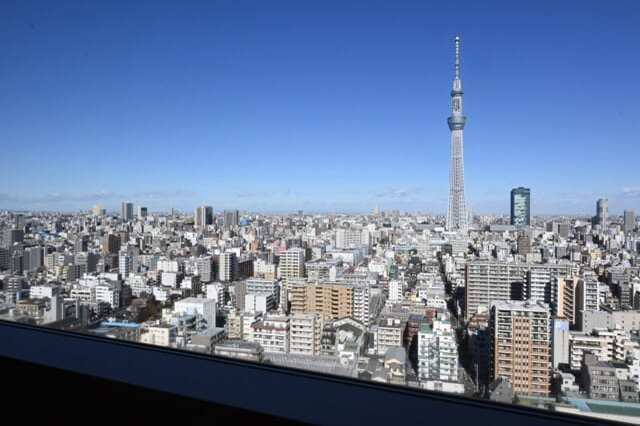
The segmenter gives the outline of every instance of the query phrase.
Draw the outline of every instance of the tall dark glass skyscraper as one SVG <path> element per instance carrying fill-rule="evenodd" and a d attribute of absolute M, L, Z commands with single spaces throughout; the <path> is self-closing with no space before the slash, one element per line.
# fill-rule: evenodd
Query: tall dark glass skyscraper
<path fill-rule="evenodd" d="M 511 225 L 520 226 L 530 226 L 530 188 L 519 187 L 511 190 L 510 215 L 510 221 Z"/>

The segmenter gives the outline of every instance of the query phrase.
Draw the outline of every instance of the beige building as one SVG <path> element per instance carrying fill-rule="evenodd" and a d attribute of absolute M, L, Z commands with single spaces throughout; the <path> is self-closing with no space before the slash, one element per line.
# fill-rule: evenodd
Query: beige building
<path fill-rule="evenodd" d="M 307 283 L 293 282 L 288 284 L 289 299 L 291 304 L 290 313 L 311 313 L 318 314 L 324 319 L 339 319 L 348 317 L 353 318 L 353 304 L 354 292 L 352 286 L 336 283 Z"/>
<path fill-rule="evenodd" d="M 556 305 L 555 312 L 556 310 L 556 316 L 567 319 L 571 326 L 575 326 L 578 318 L 578 305 L 577 301 L 578 285 L 578 277 L 571 277 L 569 278 L 557 278 L 556 283 L 557 299 L 555 303 Z"/>
<path fill-rule="evenodd" d="M 175 347 L 176 345 L 177 330 L 176 326 L 167 324 L 158 324 L 145 327 L 141 330 L 140 341 L 142 343 L 166 347 Z"/>
<path fill-rule="evenodd" d="M 501 301 L 492 303 L 490 320 L 491 352 L 490 380 L 494 380 L 501 377 L 509 381 L 517 394 L 535 396 L 548 396 L 550 392 L 551 364 L 550 333 L 550 315 L 546 304 L 532 304 L 528 302 L 508 301 Z"/>

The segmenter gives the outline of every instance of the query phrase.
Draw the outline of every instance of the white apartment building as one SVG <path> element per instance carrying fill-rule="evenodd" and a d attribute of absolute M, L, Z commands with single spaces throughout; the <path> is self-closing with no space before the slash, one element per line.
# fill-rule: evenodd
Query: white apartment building
<path fill-rule="evenodd" d="M 125 282 L 131 289 L 133 296 L 138 297 L 143 293 L 152 294 L 152 287 L 148 284 L 149 280 L 144 275 L 138 274 L 130 274 L 125 281 Z"/>
<path fill-rule="evenodd" d="M 403 340 L 406 323 L 401 320 L 402 319 L 391 317 L 387 317 L 381 319 L 376 325 L 374 329 L 374 335 L 376 351 L 378 355 L 384 355 L 390 347 L 403 346 Z"/>
<path fill-rule="evenodd" d="M 274 298 L 272 294 L 246 294 L 245 297 L 244 312 L 260 312 L 265 313 L 275 309 L 276 303 Z"/>
<path fill-rule="evenodd" d="M 290 353 L 314 356 L 319 354 L 321 348 L 322 322 L 320 316 L 316 314 L 294 314 L 290 316 L 290 339 L 289 343 L 290 347 L 289 351 Z"/>
<path fill-rule="evenodd" d="M 220 306 L 224 303 L 224 294 L 225 288 L 222 283 L 212 283 L 205 286 L 205 294 L 207 299 L 211 299 L 216 301 L 217 305 Z"/>
<path fill-rule="evenodd" d="M 555 264 L 548 263 L 544 264 L 531 264 L 528 271 L 525 289 L 525 298 L 533 303 L 542 302 L 549 304 L 554 303 L 556 296 L 556 292 L 554 292 L 554 281 L 558 278 L 565 278 L 570 276 L 572 272 L 572 264 L 568 262 Z"/>
<path fill-rule="evenodd" d="M 262 320 L 256 322 L 251 326 L 252 330 L 252 336 L 249 336 L 250 340 L 261 345 L 265 353 L 289 353 L 289 327 L 290 329 L 289 317 L 280 315 L 275 315 L 265 314 Z"/>
<path fill-rule="evenodd" d="M 219 268 L 218 272 L 219 280 L 225 282 L 233 281 L 235 277 L 236 254 L 232 252 L 224 252 L 219 255 Z"/>
<path fill-rule="evenodd" d="M 162 259 L 157 261 L 156 267 L 158 271 L 177 273 L 181 271 L 181 267 L 180 263 L 176 260 L 172 260 Z"/>
<path fill-rule="evenodd" d="M 301 248 L 291 248 L 281 254 L 279 264 L 278 271 L 279 277 L 287 279 L 290 278 L 303 278 L 305 275 L 305 251 Z"/>
<path fill-rule="evenodd" d="M 203 298 L 189 297 L 175 302 L 174 307 L 174 313 L 199 314 L 206 322 L 207 328 L 211 329 L 216 327 L 216 301 L 214 300 Z"/>
<path fill-rule="evenodd" d="M 115 286 L 102 284 L 94 287 L 95 291 L 95 303 L 103 302 L 108 303 L 112 309 L 120 308 L 120 288 Z"/>
<path fill-rule="evenodd" d="M 390 280 L 388 286 L 389 296 L 388 300 L 392 302 L 401 302 L 404 298 L 403 294 L 404 286 L 404 282 L 400 280 Z"/>
<path fill-rule="evenodd" d="M 359 247 L 364 246 L 369 246 L 370 242 L 370 235 L 368 229 L 352 228 L 340 228 L 336 230 L 336 248 L 341 249 L 346 249 Z"/>
<path fill-rule="evenodd" d="M 59 287 L 52 285 L 37 285 L 30 287 L 30 298 L 35 299 L 40 299 L 47 298 L 51 299 L 55 295 L 59 295 Z"/>
<path fill-rule="evenodd" d="M 126 252 L 120 252 L 118 257 L 119 265 L 119 273 L 123 279 L 127 278 L 133 270 L 133 257 Z"/>
<path fill-rule="evenodd" d="M 277 265 L 273 263 L 269 263 L 261 259 L 256 259 L 253 264 L 253 272 L 255 277 L 269 279 L 275 279 L 277 276 Z"/>
<path fill-rule="evenodd" d="M 175 272 L 162 272 L 161 277 L 161 284 L 166 287 L 177 288 L 180 281 L 181 276 L 179 273 Z"/>
<path fill-rule="evenodd" d="M 418 359 L 419 381 L 425 381 L 432 380 L 450 382 L 458 382 L 458 349 L 456 341 L 455 333 L 448 320 L 439 320 L 437 319 L 433 321 L 433 325 L 423 324 L 420 329 L 418 335 Z"/>
<path fill-rule="evenodd" d="M 371 311 L 370 288 L 367 284 L 358 284 L 353 286 L 353 318 L 368 327 L 371 321 Z"/>

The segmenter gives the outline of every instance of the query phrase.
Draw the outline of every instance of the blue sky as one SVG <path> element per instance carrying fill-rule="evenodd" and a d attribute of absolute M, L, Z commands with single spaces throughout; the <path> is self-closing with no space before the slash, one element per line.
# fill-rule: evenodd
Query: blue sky
<path fill-rule="evenodd" d="M 166 2 L 4 1 L 0 7 L 0 209 L 78 210 L 100 203 L 110 209 L 126 198 L 155 210 L 191 209 L 198 204 L 263 211 L 368 211 L 374 207 L 412 211 L 445 212 L 448 187 L 449 131 L 446 124 L 452 71 L 452 38 L 458 32 L 464 37 L 462 73 L 465 91 L 465 170 L 468 201 L 476 213 L 508 213 L 509 190 L 518 185 L 531 187 L 533 213 L 593 213 L 596 197 L 609 197 L 611 213 L 640 207 L 639 145 L 640 89 L 640 3 L 636 1 L 454 1 L 248 1 Z"/>

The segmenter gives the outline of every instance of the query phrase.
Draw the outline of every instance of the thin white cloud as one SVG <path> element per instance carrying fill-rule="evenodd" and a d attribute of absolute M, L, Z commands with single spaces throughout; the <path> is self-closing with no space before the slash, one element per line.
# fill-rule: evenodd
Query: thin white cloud
<path fill-rule="evenodd" d="M 633 187 L 624 187 L 623 190 L 623 195 L 628 198 L 635 198 L 640 197 L 640 186 L 637 186 Z"/>

